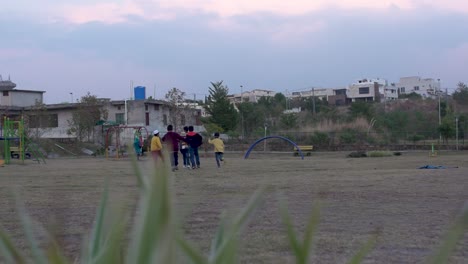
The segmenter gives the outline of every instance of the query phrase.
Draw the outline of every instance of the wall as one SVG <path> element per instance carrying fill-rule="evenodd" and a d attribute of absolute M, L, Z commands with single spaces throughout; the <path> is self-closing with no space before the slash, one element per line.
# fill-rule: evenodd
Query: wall
<path fill-rule="evenodd" d="M 9 106 L 13 105 L 11 103 L 11 91 L 7 91 L 5 92 L 8 92 L 8 96 L 5 96 L 3 95 L 5 91 L 4 91 L 0 91 L 0 105 L 5 106 Z"/>
<path fill-rule="evenodd" d="M 14 106 L 18 106 L 22 107 L 31 106 L 35 105 L 36 101 L 40 103 L 42 103 L 43 94 L 40 92 L 25 92 L 18 90 L 11 90 L 9 92 L 11 99 L 10 103 Z"/>
<path fill-rule="evenodd" d="M 77 137 L 73 134 L 70 135 L 67 133 L 70 128 L 68 121 L 72 119 L 72 109 L 60 109 L 55 110 L 47 110 L 47 114 L 57 114 L 58 120 L 58 127 L 50 128 L 41 128 L 39 134 L 41 138 L 47 138 L 54 139 L 61 138 L 74 139 Z"/>
<path fill-rule="evenodd" d="M 440 90 L 440 83 L 435 80 L 430 78 L 422 79 L 419 77 L 405 77 L 400 79 L 400 82 L 396 84 L 401 94 L 409 94 L 413 92 L 417 93 L 425 98 L 428 97 L 433 97 L 437 94 L 435 93 Z M 415 86 L 419 86 L 419 90 L 415 90 Z M 402 88 L 405 88 L 403 93 Z"/>
<path fill-rule="evenodd" d="M 348 91 L 347 94 L 348 98 L 352 99 L 352 101 L 356 101 L 356 99 L 360 99 L 375 100 L 376 95 L 375 90 L 374 84 L 367 83 L 365 84 L 354 84 L 350 86 Z M 368 87 L 369 89 L 369 93 L 363 94 L 359 94 L 359 88 L 365 88 L 363 87 Z"/>

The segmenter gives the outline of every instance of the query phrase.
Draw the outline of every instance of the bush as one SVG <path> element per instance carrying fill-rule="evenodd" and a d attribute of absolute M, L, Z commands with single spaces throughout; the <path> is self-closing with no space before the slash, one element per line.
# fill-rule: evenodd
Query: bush
<path fill-rule="evenodd" d="M 416 135 L 413 135 L 409 137 L 408 136 L 408 140 L 413 141 L 411 142 L 415 143 L 424 139 L 426 138 L 422 135 L 414 134 Z"/>
<path fill-rule="evenodd" d="M 371 152 L 367 152 L 367 156 L 370 157 L 386 157 L 393 156 L 393 152 L 389 151 L 369 151 Z"/>
<path fill-rule="evenodd" d="M 353 144 L 357 142 L 357 135 L 356 131 L 350 129 L 346 129 L 341 132 L 339 137 L 341 145 L 342 144 Z"/>
<path fill-rule="evenodd" d="M 315 131 L 313 135 L 310 138 L 311 144 L 315 145 L 324 146 L 329 145 L 330 139 L 327 133 L 318 131 Z"/>

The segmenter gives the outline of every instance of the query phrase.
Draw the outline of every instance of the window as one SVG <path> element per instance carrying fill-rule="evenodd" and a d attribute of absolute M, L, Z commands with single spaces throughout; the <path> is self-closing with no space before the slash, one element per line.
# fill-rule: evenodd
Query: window
<path fill-rule="evenodd" d="M 419 90 L 419 86 L 414 86 L 414 90 L 417 91 Z"/>
<path fill-rule="evenodd" d="M 400 93 L 405 93 L 405 87 L 400 87 Z"/>
<path fill-rule="evenodd" d="M 124 113 L 116 113 L 115 115 L 115 119 L 116 123 L 120 124 L 124 124 L 125 122 L 125 120 Z"/>
<path fill-rule="evenodd" d="M 3 91 L 3 96 L 9 96 L 9 92 L 7 91 Z"/>
<path fill-rule="evenodd" d="M 360 87 L 359 90 L 359 94 L 369 94 L 369 87 Z"/>
<path fill-rule="evenodd" d="M 147 113 L 149 112 L 145 113 L 145 125 L 148 126 L 150 125 L 149 113 Z"/>
<path fill-rule="evenodd" d="M 155 104 L 154 106 L 154 110 L 157 111 L 159 111 L 159 105 Z"/>
<path fill-rule="evenodd" d="M 163 124 L 166 125 L 167 125 L 168 121 L 167 119 L 167 115 L 165 113 L 163 116 Z"/>
<path fill-rule="evenodd" d="M 120 110 L 121 110 L 121 106 L 117 106 L 117 109 Z"/>
<path fill-rule="evenodd" d="M 145 111 L 148 111 L 148 105 L 145 104 Z"/>
<path fill-rule="evenodd" d="M 58 115 L 56 114 L 49 114 L 45 115 L 35 115 L 29 116 L 29 125 L 28 123 L 29 128 L 51 128 L 58 127 Z"/>

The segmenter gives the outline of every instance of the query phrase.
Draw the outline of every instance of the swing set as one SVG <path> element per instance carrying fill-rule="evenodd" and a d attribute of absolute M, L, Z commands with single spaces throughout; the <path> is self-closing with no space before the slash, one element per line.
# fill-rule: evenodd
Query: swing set
<path fill-rule="evenodd" d="M 148 139 L 148 132 L 145 126 L 134 126 L 120 125 L 118 126 L 112 126 L 107 129 L 106 135 L 105 146 L 105 150 L 106 158 L 113 157 L 119 159 L 128 156 L 127 152 L 129 148 L 129 145 L 133 146 L 135 137 L 138 137 L 140 147 L 143 148 L 145 139 Z M 143 133 L 145 133 L 146 137 L 143 137 Z"/>

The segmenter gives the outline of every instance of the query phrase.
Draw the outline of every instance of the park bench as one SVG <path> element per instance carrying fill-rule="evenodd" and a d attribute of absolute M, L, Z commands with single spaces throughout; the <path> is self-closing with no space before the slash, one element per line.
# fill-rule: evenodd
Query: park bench
<path fill-rule="evenodd" d="M 299 155 L 299 151 L 298 151 L 297 147 L 299 147 L 299 148 L 303 154 L 307 155 L 305 156 L 310 156 L 313 149 L 313 146 L 311 145 L 300 145 L 298 146 L 296 147 L 295 145 L 294 150 L 294 156 L 298 156 Z"/>

